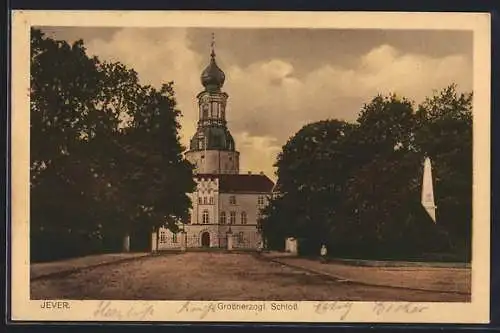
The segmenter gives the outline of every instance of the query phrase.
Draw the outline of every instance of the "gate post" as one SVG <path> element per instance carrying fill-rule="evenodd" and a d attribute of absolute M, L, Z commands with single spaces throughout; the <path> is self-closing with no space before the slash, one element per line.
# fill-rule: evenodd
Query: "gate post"
<path fill-rule="evenodd" d="M 180 233 L 181 235 L 180 244 L 180 248 L 182 252 L 186 251 L 186 249 L 187 233 L 185 231 L 181 231 Z"/>
<path fill-rule="evenodd" d="M 290 252 L 292 255 L 296 255 L 298 254 L 298 250 L 297 239 L 293 237 L 288 237 L 285 242 L 286 252 Z"/>
<path fill-rule="evenodd" d="M 123 252 L 130 252 L 130 236 L 131 235 L 127 234 L 123 237 L 123 241 L 122 248 Z"/>
<path fill-rule="evenodd" d="M 233 234 L 230 228 L 229 231 L 227 233 L 227 249 L 228 251 L 232 251 L 233 247 Z"/>
<path fill-rule="evenodd" d="M 151 252 L 156 252 L 158 250 L 157 245 L 157 232 L 153 231 L 151 234 Z"/>

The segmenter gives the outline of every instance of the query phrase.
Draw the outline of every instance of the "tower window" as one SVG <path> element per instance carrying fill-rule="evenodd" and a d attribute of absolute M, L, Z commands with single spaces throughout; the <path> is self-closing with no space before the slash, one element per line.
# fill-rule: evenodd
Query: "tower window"
<path fill-rule="evenodd" d="M 209 215 L 208 210 L 204 210 L 202 216 L 202 220 L 203 224 L 208 224 L 209 222 Z"/>
<path fill-rule="evenodd" d="M 224 211 L 220 213 L 220 224 L 226 224 L 226 214 Z"/>
<path fill-rule="evenodd" d="M 209 108 L 208 104 L 203 104 L 202 107 L 202 114 L 203 118 L 207 118 L 208 116 L 208 112 Z"/>
<path fill-rule="evenodd" d="M 202 204 L 202 197 L 198 197 L 198 204 Z"/>
<path fill-rule="evenodd" d="M 209 200 L 210 204 L 213 205 L 214 203 L 214 197 L 210 197 Z"/>
<path fill-rule="evenodd" d="M 207 197 L 203 197 L 203 204 L 207 204 Z"/>
<path fill-rule="evenodd" d="M 246 212 L 241 212 L 241 224 L 247 224 L 247 216 Z"/>
<path fill-rule="evenodd" d="M 235 224 L 236 220 L 236 212 L 232 211 L 234 212 L 230 212 L 230 220 L 229 224 Z"/>

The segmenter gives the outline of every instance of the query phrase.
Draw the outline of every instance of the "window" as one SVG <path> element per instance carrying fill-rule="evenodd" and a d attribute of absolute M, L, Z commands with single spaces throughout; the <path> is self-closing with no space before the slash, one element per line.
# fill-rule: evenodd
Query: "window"
<path fill-rule="evenodd" d="M 220 224 L 226 224 L 226 214 L 225 212 L 221 212 L 220 215 Z"/>
<path fill-rule="evenodd" d="M 210 204 L 213 205 L 214 203 L 214 197 L 210 197 L 209 200 Z"/>
<path fill-rule="evenodd" d="M 243 244 L 244 238 L 244 234 L 243 232 L 239 232 L 237 235 L 237 242 L 241 244 L 242 242 Z"/>
<path fill-rule="evenodd" d="M 203 197 L 203 204 L 207 204 L 207 197 Z"/>
<path fill-rule="evenodd" d="M 236 196 L 230 196 L 229 198 L 229 202 L 231 205 L 235 205 L 236 203 Z"/>
<path fill-rule="evenodd" d="M 229 224 L 235 224 L 236 220 L 236 212 L 230 212 L 230 220 Z"/>
<path fill-rule="evenodd" d="M 208 210 L 204 210 L 202 215 L 203 223 L 204 224 L 208 224 L 209 222 L 209 215 Z"/>
<path fill-rule="evenodd" d="M 165 243 L 166 241 L 166 232 L 164 231 L 160 231 L 160 243 Z"/>
<path fill-rule="evenodd" d="M 260 206 L 264 205 L 264 196 L 258 196 L 257 202 L 259 206 Z"/>
<path fill-rule="evenodd" d="M 177 233 L 173 233 L 172 237 L 172 241 L 173 243 L 177 243 Z"/>
<path fill-rule="evenodd" d="M 241 215 L 241 224 L 247 224 L 247 216 L 246 212 L 242 212 Z"/>
<path fill-rule="evenodd" d="M 202 204 L 202 197 L 198 197 L 198 204 Z"/>

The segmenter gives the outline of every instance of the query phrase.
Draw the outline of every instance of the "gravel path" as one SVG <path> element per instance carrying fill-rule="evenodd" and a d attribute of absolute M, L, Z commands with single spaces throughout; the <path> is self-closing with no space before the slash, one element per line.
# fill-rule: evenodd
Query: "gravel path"
<path fill-rule="evenodd" d="M 86 256 L 84 257 L 74 258 L 49 262 L 35 263 L 30 265 L 30 279 L 36 279 L 55 274 L 59 274 L 76 270 L 86 267 L 97 266 L 133 259 L 149 255 L 149 253 L 112 253 L 108 254 L 103 254 Z"/>
<path fill-rule="evenodd" d="M 459 301 L 470 301 L 469 296 L 447 293 L 404 290 L 384 287 L 371 287 L 334 281 L 319 275 L 302 271 L 255 257 L 251 254 L 195 252 L 189 252 L 182 254 L 170 254 L 153 257 L 147 257 L 111 265 L 91 268 L 63 277 L 31 281 L 31 299 L 75 299 L 154 300 L 291 300 L 310 300 L 391 301 L 438 301 L 442 302 Z"/>
<path fill-rule="evenodd" d="M 470 294 L 471 290 L 471 268 L 465 268 L 423 267 L 380 267 L 358 266 L 348 265 L 340 263 L 333 263 L 323 264 L 318 261 L 300 258 L 279 258 L 278 261 L 293 266 L 303 267 L 310 270 L 325 273 L 343 279 L 379 286 L 391 286 L 403 288 L 436 291 L 455 292 L 465 294 Z"/>

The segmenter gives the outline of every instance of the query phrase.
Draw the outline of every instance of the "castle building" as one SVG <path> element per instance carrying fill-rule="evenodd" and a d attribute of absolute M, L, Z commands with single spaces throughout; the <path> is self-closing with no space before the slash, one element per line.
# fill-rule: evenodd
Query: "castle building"
<path fill-rule="evenodd" d="M 198 118 L 197 129 L 190 142 L 189 148 L 184 157 L 194 165 L 194 179 L 197 185 L 194 192 L 189 194 L 192 201 L 192 207 L 189 219 L 180 225 L 181 232 L 173 233 L 167 229 L 160 229 L 159 234 L 158 250 L 180 248 L 183 241 L 187 248 L 210 247 L 224 248 L 228 246 L 228 239 L 232 238 L 231 243 L 233 248 L 256 248 L 262 241 L 258 228 L 259 211 L 267 204 L 267 199 L 271 194 L 274 184 L 263 172 L 255 174 L 250 173 L 240 174 L 240 154 L 236 149 L 235 142 L 228 128 L 226 117 L 228 94 L 222 91 L 225 80 L 225 74 L 217 65 L 213 41 L 209 62 L 201 75 L 201 83 L 204 88 L 196 97 L 198 101 Z M 184 242 L 180 237 L 186 237 Z"/>

